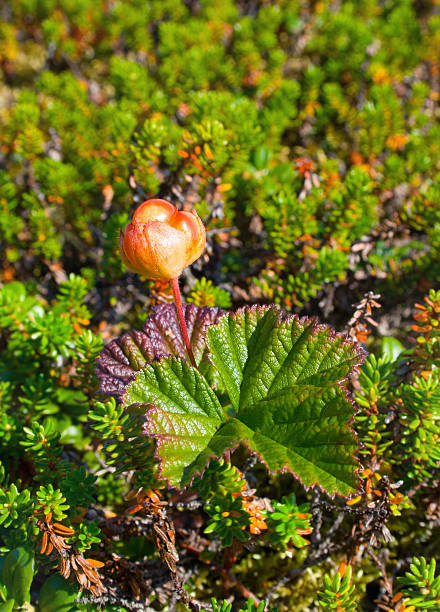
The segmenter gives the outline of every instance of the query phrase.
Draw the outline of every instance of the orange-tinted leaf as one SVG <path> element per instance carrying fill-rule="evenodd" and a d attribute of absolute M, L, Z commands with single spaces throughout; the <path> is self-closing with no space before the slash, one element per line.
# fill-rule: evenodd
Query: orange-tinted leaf
<path fill-rule="evenodd" d="M 53 527 L 56 533 L 60 535 L 66 536 L 70 536 L 75 534 L 75 531 L 69 527 L 63 525 L 59 523 L 55 523 L 54 522 Z"/>
<path fill-rule="evenodd" d="M 86 558 L 85 560 L 88 564 L 89 566 L 99 569 L 105 566 L 105 563 L 102 562 L 95 559 L 90 558 Z"/>
<path fill-rule="evenodd" d="M 220 193 L 229 191 L 232 187 L 232 185 L 228 183 L 224 183 L 219 185 L 218 184 L 217 191 L 220 192 Z"/>

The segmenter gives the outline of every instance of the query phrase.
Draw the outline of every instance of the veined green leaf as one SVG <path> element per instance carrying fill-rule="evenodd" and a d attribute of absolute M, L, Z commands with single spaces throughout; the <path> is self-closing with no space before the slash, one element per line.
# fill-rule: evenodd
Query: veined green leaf
<path fill-rule="evenodd" d="M 138 373 L 134 382 L 129 385 L 123 399 L 125 405 L 132 405 L 131 411 L 147 410 L 144 431 L 147 435 L 154 436 L 157 440 L 157 451 L 161 459 L 161 475 L 175 485 L 185 480 L 184 475 L 188 470 L 188 466 L 194 466 L 190 474 L 197 473 L 196 465 L 201 465 L 201 471 L 210 457 L 217 455 L 217 447 L 209 449 L 209 443 L 224 420 L 223 410 L 215 394 L 204 377 L 196 370 L 189 366 L 182 360 L 167 358 L 158 363 L 154 363 Z"/>
<path fill-rule="evenodd" d="M 227 416 L 209 385 L 202 375 L 182 361 L 169 359 L 151 365 L 140 373 L 127 389 L 123 402 L 137 410 L 146 410 L 145 434 L 156 438 L 162 476 L 175 486 L 184 486 L 204 469 L 209 460 L 244 442 L 273 471 L 290 471 L 308 487 L 318 484 L 330 494 L 349 495 L 357 490 L 356 471 L 358 467 L 355 457 L 357 444 L 348 424 L 353 415 L 353 408 L 344 385 L 345 379 L 361 360 L 361 351 L 358 345 L 311 320 L 282 315 L 276 308 L 246 308 L 221 318 L 218 324 L 210 327 L 207 332 L 207 344 L 210 358 L 222 378 L 235 412 L 232 418 Z"/>

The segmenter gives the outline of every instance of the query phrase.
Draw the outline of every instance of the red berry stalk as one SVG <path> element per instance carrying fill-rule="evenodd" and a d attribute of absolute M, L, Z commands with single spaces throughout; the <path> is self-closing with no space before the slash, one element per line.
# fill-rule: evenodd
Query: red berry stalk
<path fill-rule="evenodd" d="M 193 367 L 197 368 L 195 360 L 190 344 L 188 333 L 184 316 L 181 297 L 178 279 L 176 278 L 171 280 L 172 287 L 175 301 L 176 308 L 180 324 L 182 334 L 187 351 L 188 356 Z"/>

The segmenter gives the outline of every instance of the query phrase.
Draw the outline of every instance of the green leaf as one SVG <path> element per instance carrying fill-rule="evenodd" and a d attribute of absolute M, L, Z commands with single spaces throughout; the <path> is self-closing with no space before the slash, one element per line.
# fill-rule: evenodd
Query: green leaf
<path fill-rule="evenodd" d="M 358 467 L 355 457 L 357 444 L 348 424 L 353 416 L 353 408 L 343 381 L 361 361 L 361 350 L 358 345 L 311 320 L 284 316 L 275 308 L 247 308 L 225 316 L 206 332 L 209 357 L 221 376 L 235 412 L 231 419 L 222 409 L 214 393 L 202 375 L 181 361 L 167 359 L 151 365 L 136 376 L 136 381 L 128 386 L 123 402 L 138 412 L 146 411 L 145 433 L 157 439 L 157 453 L 161 462 L 161 475 L 173 486 L 186 486 L 196 474 L 203 471 L 210 458 L 219 456 L 243 442 L 273 471 L 290 471 L 308 487 L 318 484 L 330 494 L 350 495 L 357 490 L 356 471 Z"/>
<path fill-rule="evenodd" d="M 131 405 L 131 410 L 141 411 L 148 410 L 144 431 L 147 435 L 153 435 L 157 440 L 157 450 L 162 460 L 161 475 L 175 485 L 181 480 L 188 466 L 195 466 L 200 464 L 202 470 L 210 456 L 216 456 L 216 449 L 209 450 L 209 442 L 224 419 L 222 408 L 215 394 L 203 376 L 183 361 L 170 358 L 152 364 L 138 373 L 135 381 L 129 385 L 123 399 L 125 405 Z"/>
<path fill-rule="evenodd" d="M 401 342 L 395 338 L 386 336 L 382 340 L 382 346 L 381 348 L 382 354 L 386 359 L 387 362 L 393 363 L 397 360 L 399 356 L 405 349 Z"/>
<path fill-rule="evenodd" d="M 77 608 L 75 600 L 78 595 L 78 588 L 74 587 L 61 576 L 58 574 L 54 574 L 47 579 L 42 586 L 39 595 L 39 606 L 41 611 L 48 612 L 69 612 Z"/>
<path fill-rule="evenodd" d="M 13 599 L 9 599 L 5 602 L 0 604 L 0 612 L 12 612 L 14 608 L 15 602 L 15 600 Z"/>
<path fill-rule="evenodd" d="M 236 315 L 222 317 L 216 327 L 216 332 L 207 336 L 207 342 L 210 352 L 210 359 L 220 373 L 230 398 L 234 407 L 238 408 L 244 369 L 247 363 L 249 352 L 259 351 L 264 344 L 270 340 L 270 336 L 278 322 L 279 311 L 273 309 L 266 311 L 262 308 L 256 309 L 242 309 Z M 254 333 L 258 325 L 258 334 Z"/>
<path fill-rule="evenodd" d="M 360 348 L 343 336 L 335 334 L 329 327 L 316 324 L 314 320 L 300 319 L 294 316 L 285 317 L 275 308 L 254 308 L 227 315 L 207 331 L 207 344 L 210 351 L 210 358 L 221 374 L 236 411 L 235 418 L 228 425 L 229 432 L 233 428 L 250 449 L 259 455 L 271 471 L 291 470 L 307 487 L 317 484 L 331 494 L 349 495 L 357 489 L 356 471 L 358 467 L 354 455 L 358 447 L 348 424 L 353 415 L 353 408 L 342 383 L 355 366 L 360 363 Z"/>
<path fill-rule="evenodd" d="M 30 602 L 30 589 L 34 574 L 34 556 L 32 552 L 27 549 L 21 547 L 10 551 L 6 557 L 3 567 L 2 580 L 7 589 L 8 596 L 14 599 L 17 605 L 21 606 L 26 602 Z"/>

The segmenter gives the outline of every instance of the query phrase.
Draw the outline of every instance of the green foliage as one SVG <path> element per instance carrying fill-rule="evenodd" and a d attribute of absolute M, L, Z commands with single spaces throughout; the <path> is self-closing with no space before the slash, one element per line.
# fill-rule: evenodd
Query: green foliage
<path fill-rule="evenodd" d="M 361 360 L 356 347 L 326 328 L 292 317 L 282 320 L 278 309 L 245 309 L 233 315 L 227 315 L 207 330 L 207 344 L 212 362 L 220 374 L 229 397 L 230 405 L 226 414 L 209 383 L 198 371 L 175 359 L 165 359 L 159 364 L 153 363 L 138 373 L 124 395 L 124 404 L 133 415 L 146 413 L 144 432 L 157 440 L 156 447 L 160 462 L 160 475 L 174 486 L 184 486 L 203 470 L 212 454 L 218 457 L 241 442 L 245 443 L 252 453 L 257 453 L 272 472 L 289 469 L 307 486 L 318 483 L 330 493 L 346 495 L 357 488 L 353 456 L 355 441 L 347 426 L 352 413 L 352 407 L 341 384 L 350 370 Z"/>
<path fill-rule="evenodd" d="M 90 267 L 93 249 L 99 279 L 121 283 L 124 271 L 116 254 L 115 234 L 126 222 L 131 202 L 129 176 L 137 180 L 144 192 L 152 194 L 196 179 L 196 205 L 218 227 L 211 194 L 219 184 L 230 188 L 219 192 L 225 225 L 237 227 L 242 245 L 253 246 L 248 230 L 256 209 L 264 225 L 258 243 L 268 258 L 280 254 L 274 281 L 260 286 L 268 300 L 275 284 L 280 284 L 276 294 L 293 293 L 295 298 L 276 296 L 286 307 L 300 306 L 318 294 L 329 281 L 345 282 L 353 263 L 343 256 L 354 242 L 377 226 L 380 191 L 414 180 L 415 202 L 407 213 L 408 227 L 421 229 L 432 238 L 436 229 L 425 201 L 435 202 L 437 127 L 430 120 L 430 86 L 418 76 L 399 90 L 392 85 L 435 56 L 439 20 L 428 12 L 422 28 L 419 13 L 409 2 L 399 2 L 375 11 L 370 3 L 345 2 L 335 11 L 325 3 L 316 11 L 310 8 L 306 46 L 293 62 L 290 41 L 305 25 L 298 7 L 280 0 L 248 14 L 229 1 L 221 9 L 213 2 L 203 3 L 197 16 L 178 0 L 144 6 L 129 0 L 102 11 L 85 1 L 73 11 L 69 3 L 61 3 L 55 16 L 46 4 L 12 12 L 5 29 L 5 52 L 23 87 L 5 112 L 5 142 L 6 168 L 1 177 L 2 233 L 8 244 L 7 258 L 22 269 L 23 254 L 32 256 L 31 268 L 37 271 L 42 262 L 68 255 L 68 270 L 77 255 L 80 268 Z M 313 273 L 314 252 L 328 246 L 339 253 L 340 261 L 324 261 L 318 275 Z M 296 165 L 298 151 L 314 160 L 314 179 Z M 101 217 L 98 201 L 113 207 L 101 230 L 96 230 Z M 45 45 L 50 45 L 54 66 L 41 64 L 35 58 L 44 56 Z M 21 53 L 16 52 L 15 30 L 20 31 L 26 42 Z M 224 259 L 225 281 L 229 270 L 226 249 L 216 252 Z M 364 164 L 349 159 L 352 152 L 362 156 Z M 123 35 L 123 52 L 112 52 Z M 402 23 L 410 24 L 402 42 Z M 26 167 L 25 181 L 19 167 Z M 34 80 L 35 92 L 27 87 Z M 27 19 L 33 24 L 32 38 Z"/>
<path fill-rule="evenodd" d="M 245 439 L 252 450 L 258 452 L 271 470 L 290 469 L 297 473 L 306 486 L 317 481 L 330 492 L 336 490 L 342 494 L 352 486 L 356 487 L 350 476 L 350 460 L 339 457 L 339 467 L 334 472 L 332 467 L 322 465 L 317 447 L 307 450 L 308 435 L 313 435 L 314 445 L 319 437 L 319 431 L 324 422 L 331 423 L 332 433 L 328 430 L 320 442 L 327 462 L 335 449 L 329 450 L 333 443 L 341 444 L 343 439 L 347 451 L 353 443 L 345 421 L 351 409 L 343 388 L 332 384 L 343 381 L 349 369 L 356 365 L 360 358 L 356 348 L 341 337 L 334 336 L 329 329 L 316 327 L 312 321 L 301 320 L 291 317 L 280 321 L 280 313 L 275 309 L 254 309 L 223 317 L 218 325 L 208 329 L 208 344 L 213 362 L 221 374 L 235 413 L 233 420 L 226 423 L 227 429 L 237 425 L 241 430 L 240 438 Z M 285 422 L 297 424 L 286 437 Z M 319 388 L 325 380 L 325 390 Z M 300 449 L 295 445 L 300 440 Z"/>
<path fill-rule="evenodd" d="M 258 211 L 268 227 L 268 247 L 274 250 L 279 259 L 263 271 L 262 278 L 254 279 L 266 297 L 289 307 L 293 305 L 301 306 L 319 293 L 324 284 L 336 281 L 344 282 L 349 266 L 347 252 L 349 245 L 369 233 L 377 220 L 377 199 L 373 192 L 373 183 L 365 170 L 356 166 L 348 171 L 343 182 L 338 176 L 336 166 L 330 162 L 326 163 L 324 176 L 320 177 L 313 172 L 314 164 L 311 159 L 298 158 L 295 171 L 287 167 L 279 170 L 273 178 L 281 182 L 277 190 L 272 184 Z M 293 182 L 293 189 L 285 185 Z"/>
<path fill-rule="evenodd" d="M 221 540 L 223 546 L 231 546 L 234 540 L 244 542 L 249 539 L 249 535 L 245 530 L 250 524 L 249 516 L 243 509 L 241 498 L 234 498 L 231 494 L 220 496 L 213 496 L 211 501 L 204 507 L 209 516 L 209 520 L 204 532 L 208 534 L 213 534 Z"/>
<path fill-rule="evenodd" d="M 66 453 L 66 444 L 75 443 L 80 450 L 88 441 L 82 426 L 86 412 L 85 401 L 96 386 L 94 378 L 95 359 L 102 346 L 102 341 L 84 328 L 89 322 L 90 313 L 85 301 L 89 287 L 84 279 L 73 274 L 59 286 L 58 296 L 50 302 L 34 295 L 32 288 L 18 282 L 9 283 L 0 289 L 0 316 L 3 330 L 2 337 L 4 349 L 0 360 L 1 390 L 0 426 L 2 430 L 0 456 L 9 479 L 4 479 L 0 491 L 2 505 L 0 534 L 4 553 L 18 546 L 35 547 L 38 530 L 32 518 L 33 513 L 40 517 L 51 513 L 56 522 L 73 515 L 94 502 L 94 476 L 84 467 L 78 465 L 78 456 Z M 86 542 L 97 542 L 91 536 Z"/>
<path fill-rule="evenodd" d="M 231 307 L 232 303 L 229 293 L 223 289 L 214 286 L 212 282 L 204 277 L 196 280 L 194 287 L 187 297 L 187 302 L 195 304 L 197 306 L 208 306 L 210 307 L 217 306 L 223 309 L 227 309 Z"/>
<path fill-rule="evenodd" d="M 209 518 L 205 533 L 218 537 L 224 547 L 234 546 L 239 542 L 245 542 L 250 539 L 252 534 L 258 534 L 267 527 L 264 521 L 264 512 L 257 501 L 257 507 L 252 508 L 253 498 L 247 482 L 242 473 L 223 458 L 211 461 L 201 476 L 194 479 L 192 488 L 204 502 L 204 510 Z"/>
<path fill-rule="evenodd" d="M 234 540 L 244 542 L 249 539 L 250 535 L 246 530 L 251 524 L 250 516 L 243 504 L 242 491 L 247 488 L 247 484 L 239 470 L 221 457 L 218 461 L 211 461 L 201 477 L 195 477 L 192 487 L 205 503 L 204 508 L 209 517 L 209 521 L 205 529 L 205 533 L 218 537 L 224 547 L 231 546 Z"/>
<path fill-rule="evenodd" d="M 97 2 L 90 0 L 3 0 L 0 28 L 1 117 L 0 238 L 0 568 L 17 554 L 37 560 L 17 567 L 17 589 L 0 583 L 0 610 L 7 612 L 29 604 L 43 612 L 77 610 L 117 612 L 143 606 L 184 608 L 183 594 L 222 609 L 261 610 L 243 589 L 275 602 L 281 612 L 314 610 L 319 588 L 322 609 L 437 609 L 435 565 L 421 557 L 438 551 L 438 515 L 440 323 L 440 208 L 438 92 L 440 18 L 435 0 L 340 1 L 128 0 Z M 163 297 L 160 286 L 151 291 L 122 265 L 118 252 L 119 230 L 128 222 L 133 208 L 148 197 L 165 197 L 186 210 L 195 208 L 207 226 L 207 251 L 180 280 L 189 305 L 185 312 L 199 373 L 184 365 L 186 354 L 172 304 L 142 330 L 134 329 Z M 365 328 L 349 324 L 349 334 L 366 343 L 369 354 L 359 374 L 347 378 L 353 364 L 331 350 L 320 327 L 307 338 L 307 322 L 260 322 L 232 313 L 206 338 L 206 328 L 217 321 L 223 309 L 275 303 L 302 316 L 311 313 L 339 330 L 347 324 L 351 307 L 369 290 L 382 295 L 378 331 L 368 335 L 372 312 L 363 312 Z M 62 561 L 86 552 L 94 559 L 107 590 L 98 601 L 86 586 L 75 603 L 87 574 L 70 566 L 70 585 Z M 386 577 L 398 575 L 410 556 L 416 555 L 401 593 L 391 593 L 371 554 L 383 561 Z M 317 487 L 309 492 L 282 469 L 352 497 L 349 502 L 323 500 Z M 47 520 L 62 523 L 58 536 L 71 546 L 40 554 Z M 355 599 L 348 574 L 323 575 L 346 557 L 356 559 Z M 180 483 L 199 473 L 188 491 L 175 493 L 159 477 L 159 467 Z M 126 386 L 141 383 L 149 388 L 134 399 L 146 405 L 127 408 Z M 169 588 L 174 546 L 180 556 L 176 575 L 187 581 Z M 231 462 L 223 452 L 240 442 L 252 448 L 253 456 L 238 449 Z M 315 532 L 307 549 L 289 550 L 305 537 L 312 525 Z M 194 316 L 196 306 L 211 307 L 209 322 Z M 355 452 L 357 445 L 362 489 L 357 491 Z M 414 301 L 418 302 L 414 326 L 407 322 Z M 301 328 L 305 352 L 292 340 Z M 185 455 L 174 437 L 185 433 Z M 294 376 L 301 365 L 312 381 Z M 136 496 L 134 517 L 125 512 Z M 209 416 L 198 406 L 208 398 Z"/>
<path fill-rule="evenodd" d="M 17 529 L 21 525 L 31 510 L 32 506 L 30 499 L 29 490 L 19 491 L 13 482 L 9 490 L 5 489 L 0 490 L 0 506 L 1 510 L 0 523 L 4 528 L 9 528 L 13 523 Z"/>
<path fill-rule="evenodd" d="M 65 511 L 70 507 L 64 503 L 66 500 L 59 489 L 55 489 L 50 483 L 47 487 L 41 485 L 36 494 L 38 502 L 38 513 L 45 515 L 52 513 L 54 520 L 59 521 L 63 520 L 67 516 Z"/>
<path fill-rule="evenodd" d="M 284 550 L 288 547 L 291 542 L 295 547 L 301 548 L 309 543 L 303 536 L 311 533 L 312 529 L 310 523 L 311 514 L 308 512 L 309 508 L 309 504 L 302 504 L 298 506 L 295 495 L 293 493 L 288 496 L 284 496 L 280 502 L 274 500 L 272 504 L 274 511 L 267 514 L 267 523 L 271 532 L 269 537 L 272 544 L 279 547 Z"/>
<path fill-rule="evenodd" d="M 403 458 L 412 463 L 414 467 L 408 471 L 407 477 L 411 479 L 416 476 L 417 471 L 423 471 L 430 467 L 436 468 L 440 459 L 438 444 L 438 439 L 440 432 L 440 382 L 438 378 L 436 371 L 426 379 L 417 376 L 411 384 L 402 384 L 399 388 L 399 396 L 403 404 L 404 410 L 399 418 L 402 428 L 402 435 L 401 442 L 403 449 Z"/>
<path fill-rule="evenodd" d="M 424 304 L 415 304 L 418 311 L 414 316 L 417 324 L 412 326 L 412 330 L 418 334 L 417 339 L 418 346 L 414 356 L 417 362 L 419 371 L 424 372 L 432 370 L 437 370 L 440 365 L 440 333 L 439 326 L 440 322 L 439 315 L 440 295 L 439 291 L 430 290 L 428 295 L 424 299 Z"/>
<path fill-rule="evenodd" d="M 99 504 L 103 506 L 112 506 L 116 505 L 125 497 L 126 489 L 125 479 L 122 477 L 109 472 L 105 477 L 100 478 L 96 486 L 96 498 Z"/>
<path fill-rule="evenodd" d="M 356 394 L 356 401 L 362 408 L 356 418 L 366 454 L 371 453 L 372 449 L 378 449 L 381 453 L 394 443 L 387 434 L 387 429 L 383 412 L 388 409 L 388 403 L 390 388 L 394 380 L 393 373 L 396 365 L 383 354 L 379 359 L 373 354 L 369 354 L 361 370 L 359 381 L 362 391 Z"/>
<path fill-rule="evenodd" d="M 93 545 L 99 543 L 101 540 L 101 531 L 96 522 L 82 522 L 76 530 L 75 535 L 69 539 L 69 543 L 74 546 L 77 551 L 82 552 L 91 549 Z"/>
<path fill-rule="evenodd" d="M 373 453 L 381 456 L 381 460 L 395 465 L 399 477 L 404 479 L 406 486 L 410 486 L 414 480 L 431 479 L 430 468 L 437 469 L 439 459 L 437 439 L 440 434 L 439 419 L 438 374 L 438 357 L 436 352 L 437 336 L 436 326 L 427 325 L 426 336 L 419 336 L 423 341 L 412 351 L 423 376 L 414 375 L 409 383 L 403 380 L 398 375 L 399 367 L 405 355 L 398 346 L 396 351 L 390 351 L 387 343 L 383 345 L 382 356 L 378 359 L 373 355 L 369 355 L 361 371 L 359 379 L 361 390 L 356 396 L 357 402 L 362 408 L 356 419 L 366 455 Z M 417 320 L 429 317 L 428 310 L 416 315 Z M 416 325 L 412 327 L 416 331 L 423 329 Z M 397 410 L 390 410 L 390 406 L 396 406 Z M 432 299 L 439 297 L 432 293 Z"/>
<path fill-rule="evenodd" d="M 0 202 L 1 206 L 0 225 L 0 235 L 1 239 L 6 241 L 10 244 L 23 227 L 23 222 L 19 215 L 13 214 L 18 205 L 17 192 L 16 188 L 13 182 L 9 180 L 8 175 L 3 169 L 0 174 Z"/>
<path fill-rule="evenodd" d="M 47 610 L 47 612 L 71 612 L 76 607 L 75 601 L 78 595 L 78 590 L 58 574 L 54 574 L 45 580 L 39 592 L 39 606 L 41 610 Z"/>
<path fill-rule="evenodd" d="M 144 427 L 144 432 L 156 437 L 161 460 L 161 477 L 168 479 L 170 484 L 176 486 L 184 486 L 190 482 L 194 476 L 202 471 L 213 451 L 218 456 L 229 447 L 228 442 L 220 448 L 215 447 L 214 435 L 224 420 L 223 411 L 218 399 L 206 380 L 198 371 L 191 368 L 183 361 L 168 358 L 159 365 L 154 363 L 139 372 L 134 382 L 130 384 L 124 397 L 125 407 L 135 405 L 135 413 L 143 415 L 148 408 L 148 413 Z M 175 440 L 179 440 L 178 447 Z"/>
<path fill-rule="evenodd" d="M 59 461 L 59 456 L 63 450 L 60 444 L 59 446 L 60 433 L 54 429 L 55 427 L 54 421 L 48 420 L 44 425 L 34 422 L 30 428 L 23 428 L 26 438 L 20 443 L 25 449 L 27 454 L 31 456 L 35 466 L 40 473 L 45 474 L 49 470 L 55 470 L 57 471 L 66 469 L 65 463 Z"/>
<path fill-rule="evenodd" d="M 96 478 L 93 474 L 87 473 L 84 466 L 80 466 L 79 469 L 68 471 L 62 479 L 62 488 L 66 493 L 67 501 L 70 507 L 76 505 L 79 507 L 83 507 L 87 508 L 89 505 L 93 504 L 95 500 L 93 495 Z"/>
<path fill-rule="evenodd" d="M 6 556 L 4 560 L 1 575 L 1 582 L 5 590 L 1 595 L 7 600 L 13 600 L 15 606 L 19 607 L 30 601 L 30 589 L 34 574 L 34 555 L 30 550 L 22 547 L 10 551 Z"/>
<path fill-rule="evenodd" d="M 265 260 L 277 258 L 274 282 L 261 284 L 262 294 L 270 300 L 275 285 L 277 301 L 290 308 L 300 306 L 319 294 L 329 282 L 347 283 L 350 271 L 359 271 L 363 266 L 342 257 L 358 238 L 374 230 L 384 208 L 383 190 L 409 184 L 416 197 L 408 198 L 407 227 L 425 233 L 434 252 L 435 206 L 427 208 L 425 194 L 434 204 L 437 178 L 438 136 L 430 105 L 432 95 L 429 79 L 420 68 L 426 62 L 435 62 L 439 27 L 433 5 L 424 10 L 404 0 L 375 8 L 375 3 L 343 2 L 336 10 L 327 2 L 308 8 L 306 20 L 298 5 L 278 0 L 246 12 L 232 2 L 205 2 L 196 14 L 179 0 L 144 4 L 129 0 L 102 9 L 86 0 L 76 7 L 62 1 L 54 14 L 52 3 L 25 3 L 25 9 L 12 9 L 2 28 L 2 56 L 7 57 L 6 74 L 16 79 L 5 113 L 4 168 L 0 182 L 1 232 L 7 244 L 7 259 L 29 279 L 46 262 L 62 257 L 67 272 L 94 267 L 101 281 L 122 283 L 124 271 L 116 254 L 115 235 L 127 221 L 135 179 L 145 194 L 165 193 L 173 184 L 192 191 L 191 200 L 216 229 L 236 226 L 245 267 L 250 263 L 246 249 L 256 246 L 265 253 L 258 266 L 265 277 Z M 323 261 L 319 274 L 314 274 L 314 254 L 326 246 L 339 253 L 340 261 Z M 213 240 L 224 271 L 222 283 L 233 270 L 220 233 Z M 298 153 L 314 160 L 313 179 L 297 166 Z M 248 231 L 256 210 L 263 225 L 259 237 Z M 304 44 L 297 48 L 293 44 L 308 23 Z M 48 65 L 43 60 L 49 47 L 51 59 Z M 249 288 L 253 277 L 240 279 Z M 408 77 L 401 88 L 393 86 Z"/>
<path fill-rule="evenodd" d="M 244 483 L 243 476 L 238 469 L 222 458 L 210 462 L 202 476 L 195 478 L 193 482 L 192 487 L 202 499 L 207 500 L 213 496 L 218 495 L 223 496 L 229 494 L 233 496 L 242 492 Z"/>
<path fill-rule="evenodd" d="M 35 527 L 29 522 L 29 518 L 34 508 L 35 501 L 31 498 L 30 491 L 26 489 L 19 491 L 16 485 L 13 483 L 8 487 L 6 482 L 3 482 L 0 491 L 0 535 L 2 545 L 0 549 L 0 553 L 7 553 L 18 544 L 27 543 L 35 533 Z"/>
<path fill-rule="evenodd" d="M 431 559 L 428 563 L 425 557 L 414 557 L 410 566 L 410 571 L 405 573 L 405 577 L 398 577 L 399 582 L 402 586 L 402 591 L 404 595 L 405 609 L 410 610 L 440 610 L 440 577 L 435 575 L 436 571 L 436 563 L 435 559 Z"/>
<path fill-rule="evenodd" d="M 89 414 L 89 418 L 93 421 L 92 426 L 102 439 L 108 465 L 116 465 L 116 474 L 130 470 L 134 470 L 135 485 L 148 488 L 157 486 L 156 467 L 152 453 L 153 447 L 151 441 L 146 437 L 142 435 L 142 423 L 138 416 L 128 414 L 122 406 L 117 406 L 114 397 L 105 402 L 96 402 L 94 407 Z"/>
<path fill-rule="evenodd" d="M 257 606 L 252 598 L 249 598 L 246 603 L 244 608 L 240 608 L 239 612 L 276 612 L 278 608 L 267 608 L 264 602 L 260 602 Z M 231 612 L 232 608 L 232 604 L 227 602 L 226 600 L 220 601 L 213 598 L 211 601 L 213 612 Z"/>
<path fill-rule="evenodd" d="M 103 347 L 102 337 L 93 335 L 92 330 L 86 330 L 76 339 L 76 370 L 78 379 L 81 383 L 83 390 L 89 397 L 95 390 L 96 385 L 95 376 L 96 359 Z"/>
<path fill-rule="evenodd" d="M 327 573 L 324 577 L 324 590 L 319 592 L 319 601 L 321 609 L 325 611 L 336 610 L 343 612 L 355 612 L 358 607 L 358 605 L 354 597 L 355 588 L 352 584 L 352 570 L 351 566 L 347 566 L 342 573 L 338 571 L 332 578 Z"/>

